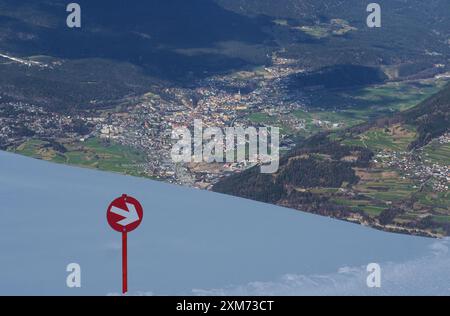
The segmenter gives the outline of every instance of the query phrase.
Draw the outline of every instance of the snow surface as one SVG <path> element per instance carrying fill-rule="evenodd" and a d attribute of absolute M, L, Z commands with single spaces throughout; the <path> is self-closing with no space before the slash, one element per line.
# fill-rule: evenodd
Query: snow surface
<path fill-rule="evenodd" d="M 197 295 L 218 294 L 261 295 L 358 294 L 369 295 L 392 294 L 450 294 L 450 265 L 449 242 L 383 232 L 357 225 L 269 205 L 208 192 L 180 187 L 142 179 L 48 163 L 0 151 L 0 295 L 114 295 L 121 291 L 121 235 L 110 228 L 106 221 L 106 208 L 113 199 L 125 193 L 141 201 L 145 212 L 142 225 L 128 236 L 129 252 L 129 287 L 131 295 Z M 372 262 L 380 263 L 382 270 L 382 288 L 370 290 L 366 285 L 366 265 Z M 82 287 L 77 290 L 66 287 L 66 266 L 73 262 L 82 265 Z"/>

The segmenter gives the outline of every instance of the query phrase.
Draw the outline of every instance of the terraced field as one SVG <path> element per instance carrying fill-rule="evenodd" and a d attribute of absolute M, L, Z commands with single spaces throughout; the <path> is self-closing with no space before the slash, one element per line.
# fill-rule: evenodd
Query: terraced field
<path fill-rule="evenodd" d="M 385 206 L 376 205 L 373 201 L 366 199 L 357 200 L 353 200 L 341 198 L 335 198 L 331 201 L 337 205 L 343 205 L 348 207 L 354 211 L 359 212 L 363 212 L 367 215 L 373 218 L 377 218 L 383 211 L 387 209 L 387 207 Z"/>
<path fill-rule="evenodd" d="M 426 191 L 422 192 L 416 194 L 417 202 L 418 206 L 423 206 L 432 208 L 435 213 L 439 214 L 439 213 L 450 216 L 450 192 L 433 192 L 431 189 Z"/>
<path fill-rule="evenodd" d="M 404 178 L 395 170 L 372 169 L 369 171 L 359 171 L 358 174 L 362 180 L 358 184 L 355 188 L 357 191 L 372 199 L 382 201 L 387 204 L 394 202 L 410 198 L 413 192 L 415 192 L 416 188 L 411 180 Z"/>

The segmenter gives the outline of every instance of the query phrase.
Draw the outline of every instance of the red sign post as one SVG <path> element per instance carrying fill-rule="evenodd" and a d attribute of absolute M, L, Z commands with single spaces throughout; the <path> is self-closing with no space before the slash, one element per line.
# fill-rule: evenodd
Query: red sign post
<path fill-rule="evenodd" d="M 132 197 L 123 194 L 121 197 L 114 200 L 109 206 L 107 212 L 107 220 L 109 224 L 114 230 L 122 233 L 122 277 L 123 275 L 122 291 L 125 295 L 128 291 L 127 273 L 128 269 L 127 264 L 127 233 L 136 229 L 142 221 L 143 217 L 143 209 L 140 203 Z"/>

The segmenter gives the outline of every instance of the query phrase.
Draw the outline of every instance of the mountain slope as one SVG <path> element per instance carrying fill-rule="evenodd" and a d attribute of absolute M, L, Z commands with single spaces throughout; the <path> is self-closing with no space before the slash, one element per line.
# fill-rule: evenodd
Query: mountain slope
<path fill-rule="evenodd" d="M 383 0 L 377 1 L 382 7 L 382 27 L 378 29 L 371 29 L 366 26 L 366 19 L 368 15 L 366 8 L 369 2 L 354 0 L 337 1 L 319 0 L 239 0 L 235 1 L 215 0 L 220 4 L 233 11 L 250 16 L 267 16 L 284 22 L 280 30 L 287 30 L 297 33 L 299 29 L 315 35 L 316 39 L 313 43 L 296 43 L 296 41 L 283 41 L 279 36 L 279 42 L 286 50 L 288 54 L 300 57 L 310 63 L 320 60 L 317 66 L 329 65 L 330 59 L 336 59 L 343 65 L 351 62 L 393 64 L 410 63 L 414 61 L 424 60 L 425 55 L 429 54 L 427 60 L 432 60 L 431 55 L 435 53 L 449 56 L 450 21 L 447 16 L 450 9 L 450 2 L 443 0 L 424 1 L 416 0 Z M 344 27 L 333 34 L 326 30 L 344 21 Z M 326 54 L 315 48 L 317 43 L 328 46 Z"/>
<path fill-rule="evenodd" d="M 227 10 L 208 0 L 183 1 L 179 0 L 157 1 L 134 1 L 114 0 L 78 1 L 82 11 L 82 26 L 79 30 L 66 27 L 66 1 L 56 0 L 26 0 L 22 1 L 0 0 L 0 55 L 0 71 L 3 75 L 0 84 L 0 94 L 25 102 L 34 103 L 56 110 L 66 111 L 70 108 L 91 108 L 117 104 L 125 98 L 146 93 L 154 86 L 174 84 L 191 85 L 196 79 L 242 67 L 265 63 L 268 49 L 264 43 L 270 38 L 262 29 L 259 20 L 240 15 Z"/>
<path fill-rule="evenodd" d="M 180 53 L 176 50 L 203 47 L 212 48 L 216 43 L 238 41 L 253 44 L 261 44 L 266 37 L 255 20 L 226 10 L 207 0 L 195 0 L 188 2 L 179 0 L 134 2 L 119 0 L 78 1 L 82 9 L 82 27 L 78 29 L 69 29 L 66 25 L 65 1 L 52 0 L 40 1 L 22 1 L 18 5 L 16 1 L 2 0 L 0 4 L 1 11 L 0 28 L 0 46 L 2 50 L 23 56 L 44 55 L 66 59 L 100 58 L 130 63 L 141 67 L 150 74 L 165 78 L 175 78 L 191 71 L 199 75 L 205 71 L 215 71 L 242 64 L 238 59 L 228 58 L 224 55 L 204 53 L 201 58 Z M 31 14 L 36 17 L 30 19 Z"/>
<path fill-rule="evenodd" d="M 429 76 L 446 68 L 435 68 L 435 64 L 446 64 L 449 51 L 450 25 L 445 15 L 450 5 L 447 0 L 421 1 L 383 1 L 383 27 L 379 29 L 368 29 L 365 24 L 367 14 L 361 1 L 295 0 L 271 1 L 174 0 L 160 1 L 155 0 L 132 2 L 121 0 L 78 0 L 82 8 L 82 29 L 70 29 L 66 27 L 66 1 L 58 0 L 0 0 L 0 54 L 23 59 L 25 63 L 40 62 L 47 67 L 27 67 L 10 59 L 0 58 L 0 70 L 4 75 L 0 85 L 0 96 L 11 97 L 23 102 L 32 101 L 53 109 L 62 108 L 63 112 L 70 108 L 115 105 L 130 96 L 135 96 L 170 84 L 192 86 L 198 79 L 234 70 L 269 64 L 271 52 L 277 51 L 284 57 L 294 58 L 300 66 L 312 71 L 335 65 L 353 65 L 381 67 L 393 77 Z"/>
<path fill-rule="evenodd" d="M 431 98 L 430 98 L 418 106 L 406 112 L 401 113 L 400 117 L 403 118 L 404 122 L 408 124 L 412 124 L 418 126 L 419 137 L 411 144 L 410 148 L 419 148 L 429 143 L 433 139 L 440 136 L 449 131 L 450 127 L 450 86 Z"/>
<path fill-rule="evenodd" d="M 295 208 L 301 210 L 368 224 L 381 229 L 433 236 L 442 235 L 450 235 L 450 196 L 448 182 L 450 156 L 446 150 L 450 148 L 450 123 L 449 119 L 450 107 L 450 84 L 444 90 L 410 110 L 391 117 L 360 125 L 342 132 L 319 134 L 299 143 L 296 148 L 281 158 L 279 171 L 274 175 L 259 174 L 259 168 L 254 168 L 240 174 L 227 177 L 213 187 L 214 191 Z M 442 152 L 439 160 L 434 159 L 434 150 Z M 438 142 L 432 141 L 440 137 Z"/>

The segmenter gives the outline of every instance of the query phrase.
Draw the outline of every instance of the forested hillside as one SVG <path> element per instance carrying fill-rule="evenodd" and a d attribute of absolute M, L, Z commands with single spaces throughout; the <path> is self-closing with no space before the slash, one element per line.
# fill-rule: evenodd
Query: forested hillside
<path fill-rule="evenodd" d="M 445 186 L 449 158 L 431 159 L 437 151 L 443 151 L 448 142 L 450 103 L 450 84 L 444 90 L 410 110 L 391 117 L 384 118 L 336 133 L 322 133 L 300 142 L 296 147 L 281 158 L 279 171 L 274 175 L 261 174 L 258 166 L 243 173 L 225 178 L 213 187 L 215 191 L 252 199 L 286 206 L 306 211 L 368 224 L 383 229 L 420 234 L 450 234 L 450 197 Z M 434 141 L 441 136 L 439 143 Z"/>

